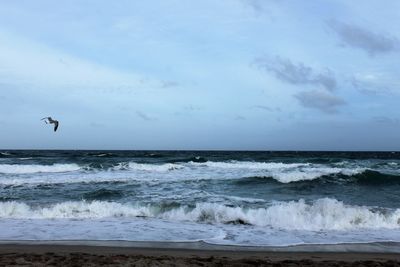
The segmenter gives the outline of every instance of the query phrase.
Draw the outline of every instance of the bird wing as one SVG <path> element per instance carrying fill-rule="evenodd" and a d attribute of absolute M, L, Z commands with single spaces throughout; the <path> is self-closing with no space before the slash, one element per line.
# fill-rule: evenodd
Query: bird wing
<path fill-rule="evenodd" d="M 58 128 L 59 124 L 59 123 L 60 122 L 56 121 L 53 123 L 55 124 L 54 129 L 55 132 Z"/>

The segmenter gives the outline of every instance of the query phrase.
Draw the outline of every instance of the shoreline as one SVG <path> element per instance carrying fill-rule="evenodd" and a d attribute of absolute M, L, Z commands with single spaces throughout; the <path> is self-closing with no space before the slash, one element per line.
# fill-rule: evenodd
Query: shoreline
<path fill-rule="evenodd" d="M 387 241 L 381 242 L 359 243 L 318 244 L 305 244 L 282 246 L 253 246 L 231 245 L 224 245 L 208 243 L 203 241 L 184 242 L 156 241 L 137 241 L 115 240 L 0 240 L 0 247 L 15 246 L 56 246 L 73 247 L 77 246 L 82 247 L 97 247 L 143 249 L 169 249 L 197 251 L 223 251 L 246 252 L 280 252 L 293 253 L 297 252 L 314 253 L 375 253 L 400 253 L 400 242 L 395 242 Z"/>
<path fill-rule="evenodd" d="M 275 264 L 297 266 L 353 266 L 395 266 L 400 265 L 400 252 L 365 252 L 347 251 L 331 250 L 312 251 L 310 247 L 300 249 L 291 247 L 290 249 L 274 248 L 259 250 L 254 250 L 253 247 L 244 249 L 240 246 L 240 249 L 225 246 L 211 249 L 212 246 L 197 245 L 197 247 L 190 246 L 186 243 L 181 243 L 177 246 L 167 242 L 158 245 L 151 243 L 132 244 L 132 242 L 122 242 L 102 241 L 98 242 L 76 241 L 26 241 L 22 242 L 0 241 L 0 266 L 14 264 L 18 265 L 53 266 L 77 265 L 81 266 L 96 265 L 118 266 L 123 265 L 148 266 L 225 266 L 278 266 Z"/>

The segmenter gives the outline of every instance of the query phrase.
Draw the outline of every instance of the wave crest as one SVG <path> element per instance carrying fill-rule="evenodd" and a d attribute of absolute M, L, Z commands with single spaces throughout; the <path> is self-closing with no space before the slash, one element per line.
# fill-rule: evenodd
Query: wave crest
<path fill-rule="evenodd" d="M 341 174 L 349 176 L 361 173 L 365 171 L 365 168 L 330 167 L 321 164 L 301 163 L 292 163 L 260 162 L 208 162 L 204 163 L 191 163 L 198 166 L 204 166 L 214 168 L 233 170 L 240 170 L 259 171 L 258 174 L 261 174 L 265 177 L 270 177 L 282 183 L 287 183 L 301 181 L 314 180 L 324 176 Z"/>
<path fill-rule="evenodd" d="M 151 172 L 149 171 L 161 172 L 165 172 L 175 170 L 183 169 L 185 167 L 184 166 L 179 164 L 169 163 L 159 165 L 155 164 L 150 164 L 130 162 L 126 165 L 120 165 L 116 168 L 118 168 L 122 167 L 123 168 L 127 166 L 130 170 L 146 171 Z"/>
<path fill-rule="evenodd" d="M 351 165 L 335 165 L 331 166 L 322 164 L 304 163 L 255 162 L 238 161 L 224 162 L 206 161 L 208 162 L 191 162 L 154 164 L 150 163 L 124 162 L 119 163 L 107 162 L 97 162 L 81 165 L 71 164 L 36 165 L 14 164 L 0 164 L 0 174 L 27 174 L 42 173 L 71 172 L 81 170 L 80 174 L 72 179 L 62 181 L 59 179 L 46 179 L 39 177 L 29 177 L 29 179 L 24 179 L 27 177 L 16 177 L 19 179 L 1 179 L 0 184 L 24 183 L 81 182 L 87 182 L 145 180 L 171 181 L 204 180 L 247 180 L 253 177 L 263 177 L 271 178 L 280 183 L 288 183 L 313 180 L 346 183 L 364 183 L 368 184 L 385 183 L 395 183 L 400 182 L 400 175 L 399 170 L 393 168 L 389 170 L 381 169 L 374 169 Z M 113 172 L 112 176 L 109 172 Z"/>
<path fill-rule="evenodd" d="M 75 164 L 62 164 L 44 165 L 12 164 L 0 164 L 0 173 L 11 174 L 20 174 L 43 173 L 48 173 L 67 172 L 76 171 L 81 169 L 79 165 Z"/>
<path fill-rule="evenodd" d="M 209 161 L 202 163 L 192 161 L 191 164 L 197 166 L 209 167 L 213 168 L 226 169 L 249 169 L 264 170 L 285 169 L 303 167 L 312 165 L 309 163 L 293 163 L 271 162 L 263 162 L 241 161 L 220 162 L 216 161 Z"/>
<path fill-rule="evenodd" d="M 311 168 L 305 168 L 297 170 L 293 170 L 289 172 L 275 172 L 271 174 L 271 177 L 282 183 L 289 183 L 293 182 L 313 180 L 321 178 L 325 176 L 336 175 L 341 174 L 346 176 L 350 176 L 361 173 L 365 171 L 365 169 L 361 168 L 350 169 L 346 168 L 342 168 L 320 167 L 315 167 Z"/>
<path fill-rule="evenodd" d="M 0 218 L 27 219 L 52 219 L 69 218 L 78 219 L 116 217 L 150 217 L 173 221 L 188 221 L 201 223 L 222 224 L 247 224 L 262 227 L 269 227 L 288 230 L 308 230 L 312 231 L 329 230 L 374 229 L 384 228 L 389 229 L 400 229 L 400 209 L 392 210 L 380 210 L 363 206 L 349 206 L 335 199 L 323 198 L 309 204 L 303 200 L 286 202 L 278 202 L 264 208 L 257 208 L 229 207 L 221 204 L 209 203 L 197 203 L 194 207 L 184 206 L 169 208 L 163 208 L 159 206 L 145 206 L 124 204 L 113 202 L 97 201 L 87 202 L 83 201 L 58 203 L 52 206 L 35 208 L 23 203 L 13 201 L 0 203 Z"/>

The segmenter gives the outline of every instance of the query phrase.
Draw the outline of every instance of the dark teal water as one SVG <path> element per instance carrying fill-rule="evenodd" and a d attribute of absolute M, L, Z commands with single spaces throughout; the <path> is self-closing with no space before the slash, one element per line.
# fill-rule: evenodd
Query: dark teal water
<path fill-rule="evenodd" d="M 216 151 L 9 151 L 0 151 L 0 226 L 14 225 L 13 230 L 0 232 L 1 239 L 57 239 L 56 229 L 70 223 L 80 229 L 85 229 L 89 222 L 97 224 L 97 231 L 79 237 L 85 239 L 116 239 L 137 240 L 133 236 L 134 231 L 125 225 L 133 224 L 136 229 L 154 224 L 156 230 L 140 237 L 145 240 L 203 240 L 214 243 L 257 245 L 286 244 L 322 242 L 321 232 L 330 238 L 327 243 L 344 242 L 369 242 L 396 239 L 400 228 L 400 152 L 232 152 Z M 34 220 L 34 224 L 45 232 L 41 235 L 28 232 L 19 235 L 16 226 L 23 227 L 27 220 Z M 107 224 L 120 229 L 119 235 L 115 236 L 104 230 Z M 69 231 L 64 231 L 65 235 L 58 236 L 59 239 L 73 239 L 78 237 Z M 168 227 L 168 233 L 158 233 L 164 227 Z M 182 229 L 173 235 L 170 228 Z M 247 239 L 239 233 L 247 232 Z M 188 224 L 182 228 L 177 225 Z"/>

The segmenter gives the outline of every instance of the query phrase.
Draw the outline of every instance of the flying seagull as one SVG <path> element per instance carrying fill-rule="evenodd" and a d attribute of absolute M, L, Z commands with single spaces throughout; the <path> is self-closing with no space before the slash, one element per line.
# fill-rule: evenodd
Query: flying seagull
<path fill-rule="evenodd" d="M 54 124 L 54 131 L 56 131 L 59 125 L 59 122 L 56 120 L 54 120 L 50 117 L 44 117 L 46 118 L 42 118 L 41 120 L 45 120 L 45 123 L 48 124 Z"/>

